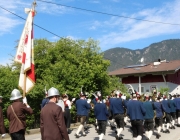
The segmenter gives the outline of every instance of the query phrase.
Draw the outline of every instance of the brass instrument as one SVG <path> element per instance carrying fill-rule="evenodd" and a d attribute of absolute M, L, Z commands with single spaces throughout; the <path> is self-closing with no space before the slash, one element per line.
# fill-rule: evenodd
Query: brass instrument
<path fill-rule="evenodd" d="M 135 93 L 134 89 L 131 84 L 126 84 L 129 85 L 130 88 L 128 89 L 130 93 L 131 92 L 133 92 L 129 94 Z M 131 90 L 133 91 L 130 91 Z"/>
<path fill-rule="evenodd" d="M 92 103 L 90 103 L 91 107 L 91 109 L 94 109 L 94 104 Z"/>

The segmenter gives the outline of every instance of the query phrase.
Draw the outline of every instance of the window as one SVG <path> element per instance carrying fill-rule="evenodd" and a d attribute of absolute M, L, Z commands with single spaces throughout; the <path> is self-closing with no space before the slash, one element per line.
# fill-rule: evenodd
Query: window
<path fill-rule="evenodd" d="M 144 91 L 144 87 L 141 87 L 141 93 L 145 92 Z M 139 86 L 138 88 L 138 93 L 139 91 Z"/>

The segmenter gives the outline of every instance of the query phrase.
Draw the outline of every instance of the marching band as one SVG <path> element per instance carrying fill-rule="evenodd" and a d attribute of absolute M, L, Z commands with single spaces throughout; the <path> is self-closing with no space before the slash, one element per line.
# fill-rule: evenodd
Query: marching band
<path fill-rule="evenodd" d="M 170 133 L 170 129 L 175 129 L 175 126 L 180 127 L 180 93 L 174 94 L 169 94 L 168 97 L 160 93 L 157 93 L 157 91 L 153 91 L 153 95 L 151 97 L 149 94 L 139 95 L 134 89 L 130 95 L 130 98 L 126 97 L 120 90 L 113 90 L 111 94 L 103 99 L 100 91 L 93 93 L 94 99 L 89 99 L 88 100 L 89 96 L 81 91 L 79 99 L 75 101 L 75 105 L 77 112 L 77 116 L 80 121 L 80 125 L 77 130 L 75 134 L 75 138 L 78 138 L 82 136 L 86 136 L 85 126 L 89 113 L 90 109 L 93 109 L 95 117 L 95 128 L 97 131 L 100 140 L 102 140 L 106 132 L 106 127 L 109 125 L 114 133 L 116 133 L 115 138 L 117 140 L 123 139 L 122 134 L 128 120 L 130 121 L 132 135 L 134 140 L 141 140 L 143 136 L 145 140 L 150 140 L 154 131 L 157 139 L 161 138 L 161 133 Z M 79 133 L 82 132 L 82 135 Z"/>

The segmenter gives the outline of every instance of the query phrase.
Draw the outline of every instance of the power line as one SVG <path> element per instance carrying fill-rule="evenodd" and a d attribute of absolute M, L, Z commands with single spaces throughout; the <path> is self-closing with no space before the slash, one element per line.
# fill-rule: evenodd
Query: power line
<path fill-rule="evenodd" d="M 41 30 L 45 30 L 45 31 L 50 33 L 58 37 L 63 39 L 63 37 L 61 37 L 58 35 L 40 26 L 34 23 L 33 24 L 39 28 L 43 29 Z M 26 19 L 10 11 L 6 9 L 1 6 L 0 7 L 0 8 L 18 17 L 26 21 Z"/>
<path fill-rule="evenodd" d="M 34 23 L 33 22 L 34 25 L 43 30 L 50 33 L 51 34 L 52 34 L 62 39 L 63 39 L 65 38 L 61 37 L 58 35 L 40 26 Z M 26 21 L 26 19 L 10 11 L 6 9 L 1 6 L 0 7 L 0 8 L 18 17 Z M 111 61 L 111 62 L 115 62 L 115 63 L 120 65 L 121 66 L 126 66 L 126 65 L 118 63 L 117 61 L 111 60 L 105 57 L 104 56 L 105 59 Z"/>
<path fill-rule="evenodd" d="M 105 15 L 119 17 L 129 19 L 142 21 L 154 23 L 163 24 L 174 25 L 179 26 L 180 24 L 172 23 L 161 22 L 159 21 L 147 20 L 143 19 L 135 18 L 124 16 L 114 14 L 108 13 L 97 11 L 87 9 L 75 7 L 62 4 L 52 2 L 48 1 L 40 0 L 36 0 L 38 1 L 46 3 L 48 3 L 52 4 L 66 7 L 75 9 L 79 10 L 83 10 L 84 11 L 96 13 Z"/>

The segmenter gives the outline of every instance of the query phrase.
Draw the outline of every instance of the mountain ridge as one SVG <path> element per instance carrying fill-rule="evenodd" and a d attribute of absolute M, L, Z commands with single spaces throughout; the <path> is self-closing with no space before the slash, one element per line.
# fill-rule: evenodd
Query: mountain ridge
<path fill-rule="evenodd" d="M 165 59 L 168 61 L 175 60 L 179 60 L 180 58 L 180 39 L 170 39 L 166 40 L 163 40 L 163 41 L 150 44 L 149 46 L 142 49 L 140 49 L 132 50 L 127 48 L 121 47 L 112 48 L 108 50 L 104 51 L 104 59 L 110 60 L 111 63 L 109 67 L 108 68 L 108 72 L 113 71 L 117 69 L 131 65 L 141 64 L 140 60 L 143 58 L 144 60 L 143 64 L 144 63 L 150 63 L 158 60 L 159 59 L 163 60 Z"/>

